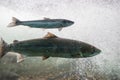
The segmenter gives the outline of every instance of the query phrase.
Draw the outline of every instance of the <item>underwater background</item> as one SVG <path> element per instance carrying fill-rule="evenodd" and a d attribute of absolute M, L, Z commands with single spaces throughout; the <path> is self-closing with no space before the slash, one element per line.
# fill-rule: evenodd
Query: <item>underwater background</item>
<path fill-rule="evenodd" d="M 118 0 L 62 0 L 9 0 L 0 0 L 0 37 L 1 37 L 8 43 L 12 43 L 14 39 L 15 40 L 20 40 L 18 41 L 38 38 L 42 38 L 47 32 L 51 32 L 55 34 L 60 37 L 77 40 L 92 44 L 102 50 L 100 54 L 90 58 L 69 59 L 61 58 L 50 58 L 44 61 L 39 57 L 27 57 L 24 62 L 18 63 L 14 62 L 16 61 L 16 55 L 13 54 L 15 53 L 9 53 L 3 57 L 0 61 L 0 80 L 120 80 L 120 1 Z M 11 17 L 15 17 L 21 20 L 30 20 L 43 19 L 43 17 L 52 18 L 50 19 L 62 18 L 74 21 L 76 23 L 75 24 L 69 27 L 63 28 L 60 32 L 56 29 L 48 29 L 44 31 L 41 29 L 35 29 L 24 26 L 17 26 L 12 28 L 8 28 L 7 26 L 11 21 Z"/>

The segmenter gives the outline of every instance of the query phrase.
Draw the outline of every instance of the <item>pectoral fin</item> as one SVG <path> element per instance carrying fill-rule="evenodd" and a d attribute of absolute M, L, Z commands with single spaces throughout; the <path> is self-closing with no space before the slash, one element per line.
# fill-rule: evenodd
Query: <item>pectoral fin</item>
<path fill-rule="evenodd" d="M 58 28 L 58 31 L 61 31 L 62 29 L 63 28 Z"/>
<path fill-rule="evenodd" d="M 49 56 L 42 56 L 42 60 L 45 60 L 49 58 Z"/>
<path fill-rule="evenodd" d="M 44 36 L 44 38 L 57 38 L 57 36 L 49 32 L 48 31 L 47 35 Z"/>

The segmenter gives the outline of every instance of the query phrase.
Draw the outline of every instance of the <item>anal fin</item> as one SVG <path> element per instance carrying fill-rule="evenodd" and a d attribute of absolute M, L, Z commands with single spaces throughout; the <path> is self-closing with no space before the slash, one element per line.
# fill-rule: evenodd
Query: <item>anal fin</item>
<path fill-rule="evenodd" d="M 49 56 L 42 56 L 42 60 L 45 60 L 49 58 Z"/>
<path fill-rule="evenodd" d="M 17 43 L 18 41 L 19 40 L 14 40 L 13 43 Z"/>
<path fill-rule="evenodd" d="M 20 54 L 18 54 L 17 57 L 17 63 L 19 63 L 23 61 L 24 61 L 24 56 Z"/>

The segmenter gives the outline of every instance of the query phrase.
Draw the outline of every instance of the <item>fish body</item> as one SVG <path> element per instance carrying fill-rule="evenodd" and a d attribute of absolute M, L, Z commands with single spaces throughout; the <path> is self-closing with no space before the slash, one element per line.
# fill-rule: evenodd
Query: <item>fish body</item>
<path fill-rule="evenodd" d="M 8 25 L 8 27 L 13 27 L 19 25 L 29 26 L 29 27 L 33 28 L 37 28 L 50 29 L 58 28 L 59 32 L 63 27 L 71 26 L 70 25 L 74 24 L 74 22 L 69 20 L 63 19 L 54 19 L 44 18 L 44 20 L 39 20 L 25 21 L 21 21 L 17 19 L 14 17 L 12 18 L 13 22 Z"/>
<path fill-rule="evenodd" d="M 82 58 L 91 57 L 96 55 L 100 53 L 102 51 L 93 46 L 89 44 L 79 41 L 68 39 L 60 38 L 55 35 L 51 33 L 49 33 L 43 38 L 36 39 L 21 41 L 14 41 L 14 43 L 12 43 L 4 47 L 6 50 L 4 51 L 9 52 L 15 52 L 20 53 L 27 56 L 42 56 L 43 58 L 43 60 L 48 58 L 51 57 L 55 57 L 70 58 Z"/>

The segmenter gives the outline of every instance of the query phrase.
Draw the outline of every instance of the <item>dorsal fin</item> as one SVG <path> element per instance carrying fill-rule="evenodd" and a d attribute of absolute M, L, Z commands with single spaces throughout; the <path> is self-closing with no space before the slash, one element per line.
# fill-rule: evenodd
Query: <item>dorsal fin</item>
<path fill-rule="evenodd" d="M 44 36 L 44 38 L 57 38 L 57 36 L 52 33 L 48 32 L 47 35 Z"/>
<path fill-rule="evenodd" d="M 44 20 L 50 20 L 50 18 L 44 17 Z"/>
<path fill-rule="evenodd" d="M 18 40 L 14 40 L 13 43 L 19 42 L 18 41 Z"/>

